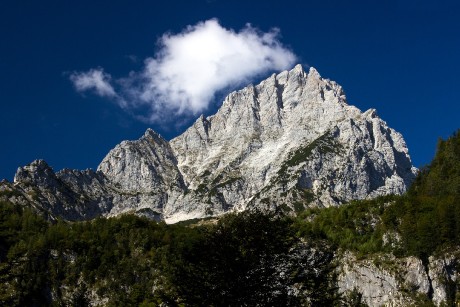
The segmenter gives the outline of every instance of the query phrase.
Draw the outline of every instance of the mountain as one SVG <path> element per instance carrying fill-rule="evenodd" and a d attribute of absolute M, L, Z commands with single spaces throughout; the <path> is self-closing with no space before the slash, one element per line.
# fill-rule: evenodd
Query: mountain
<path fill-rule="evenodd" d="M 363 112 L 347 103 L 343 90 L 337 83 L 323 78 L 313 67 L 307 72 L 298 64 L 294 69 L 275 74 L 255 86 L 251 85 L 228 95 L 215 115 L 200 118 L 181 135 L 168 142 L 150 128 L 139 140 L 122 142 L 107 154 L 96 171 L 63 170 L 56 173 L 41 159 L 18 169 L 13 184 L 3 180 L 0 186 L 1 196 L 14 203 L 23 203 L 45 212 L 52 218 L 60 217 L 69 220 L 85 220 L 100 216 L 114 216 L 124 213 L 134 213 L 156 219 L 163 219 L 170 223 L 189 219 L 220 215 L 226 212 L 243 210 L 255 207 L 269 209 L 278 207 L 285 211 L 299 211 L 307 207 L 326 207 L 339 205 L 354 199 L 365 199 L 383 195 L 404 193 L 416 176 L 417 170 L 412 164 L 402 135 L 386 125 L 373 109 Z"/>

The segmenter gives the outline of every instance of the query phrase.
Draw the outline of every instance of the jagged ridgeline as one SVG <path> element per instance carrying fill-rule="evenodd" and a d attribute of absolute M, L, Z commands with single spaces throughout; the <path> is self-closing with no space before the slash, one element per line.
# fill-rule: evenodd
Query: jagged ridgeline
<path fill-rule="evenodd" d="M 298 212 L 308 207 L 324 207 L 335 206 L 356 199 L 367 199 L 383 195 L 404 193 L 415 177 L 416 170 L 412 165 L 403 137 L 379 118 L 373 109 L 363 112 L 347 103 L 343 90 L 337 83 L 321 77 L 313 67 L 306 73 L 299 64 L 294 69 L 275 74 L 255 86 L 251 85 L 227 96 L 217 113 L 206 118 L 202 116 L 181 135 L 168 142 L 150 128 L 138 141 L 124 141 L 108 153 L 96 171 L 89 170 L 83 171 L 65 169 L 55 173 L 44 161 L 38 160 L 18 169 L 13 183 L 3 181 L 0 186 L 4 199 L 14 203 L 26 204 L 43 212 L 50 217 L 74 221 L 92 219 L 99 216 L 114 216 L 125 213 L 132 213 L 171 223 L 189 219 L 223 215 L 227 212 L 255 208 L 271 209 L 280 208 L 288 212 Z"/>

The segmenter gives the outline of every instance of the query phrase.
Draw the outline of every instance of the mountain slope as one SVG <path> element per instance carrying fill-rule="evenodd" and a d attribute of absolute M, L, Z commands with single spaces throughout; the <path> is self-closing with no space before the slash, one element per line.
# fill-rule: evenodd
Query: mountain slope
<path fill-rule="evenodd" d="M 325 206 L 336 205 L 352 199 L 359 199 L 394 193 L 402 194 L 414 178 L 416 171 L 412 166 L 406 145 L 401 135 L 386 125 L 372 109 L 362 114 L 357 108 L 347 104 L 342 88 L 334 82 L 320 77 L 319 73 L 312 67 L 307 75 L 299 64 L 293 70 L 274 75 L 256 86 L 249 86 L 228 96 L 217 113 L 207 118 L 201 117 L 185 133 L 170 141 L 178 161 L 178 166 L 190 189 L 202 192 L 197 202 L 203 202 L 203 198 L 213 205 L 210 210 L 222 212 L 231 208 L 244 209 L 249 206 L 286 204 L 294 209 L 294 204 Z"/>
<path fill-rule="evenodd" d="M 183 134 L 168 142 L 150 128 L 139 141 L 124 141 L 109 152 L 100 165 L 97 172 L 61 171 L 56 174 L 60 186 L 69 193 L 57 193 L 54 185 L 41 184 L 54 176 L 52 171 L 31 173 L 30 177 L 16 176 L 14 184 L 2 182 L 0 189 L 13 191 L 54 215 L 74 220 L 91 218 L 98 215 L 112 216 L 127 212 L 132 212 L 172 222 L 221 214 L 234 210 L 243 210 L 250 207 L 274 208 L 279 206 L 284 210 L 297 211 L 307 206 L 327 207 L 341 204 L 352 199 L 372 198 L 380 195 L 404 193 L 416 175 L 416 170 L 412 165 L 403 137 L 380 119 L 372 109 L 363 113 L 355 107 L 347 104 L 342 88 L 335 82 L 322 78 L 313 67 L 307 73 L 298 64 L 294 69 L 273 75 L 256 86 L 251 85 L 230 94 L 216 114 L 206 118 L 202 116 Z M 31 187 L 42 197 L 36 202 L 28 196 L 26 187 Z M 73 201 L 78 209 L 70 214 L 58 208 L 71 208 Z M 94 212 L 90 216 L 85 213 L 85 206 Z"/>

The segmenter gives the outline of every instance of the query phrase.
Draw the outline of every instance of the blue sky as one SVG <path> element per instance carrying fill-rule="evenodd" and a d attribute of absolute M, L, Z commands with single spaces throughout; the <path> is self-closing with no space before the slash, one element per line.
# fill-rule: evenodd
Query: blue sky
<path fill-rule="evenodd" d="M 176 124 L 140 121 L 138 109 L 135 114 L 129 107 L 124 109 L 113 100 L 86 92 L 77 92 L 69 77 L 74 73 L 102 67 L 115 81 L 126 77 L 131 71 L 138 72 L 144 68 L 144 59 L 154 57 L 159 48 L 157 43 L 164 33 L 177 34 L 190 25 L 216 18 L 222 27 L 239 32 L 248 22 L 262 33 L 268 33 L 275 27 L 280 29 L 279 41 L 298 58 L 296 62 L 317 68 L 322 76 L 336 81 L 343 86 L 349 102 L 364 111 L 375 107 L 380 115 L 390 126 L 403 134 L 415 165 L 420 166 L 429 163 L 434 154 L 437 138 L 447 137 L 460 127 L 459 78 L 460 60 L 460 6 L 454 1 L 291 1 L 226 1 L 220 0 L 186 1 L 24 1 L 0 1 L 0 133 L 1 139 L 0 162 L 0 178 L 12 179 L 17 168 L 38 158 L 45 159 L 56 171 L 65 168 L 83 169 L 96 167 L 110 149 L 123 140 L 139 138 L 149 126 L 169 139 L 182 132 L 198 113 L 184 113 L 183 120 L 174 119 Z M 228 88 L 219 92 L 203 112 L 207 115 L 214 114 Z M 257 82 L 264 76 L 259 75 L 248 81 Z"/>

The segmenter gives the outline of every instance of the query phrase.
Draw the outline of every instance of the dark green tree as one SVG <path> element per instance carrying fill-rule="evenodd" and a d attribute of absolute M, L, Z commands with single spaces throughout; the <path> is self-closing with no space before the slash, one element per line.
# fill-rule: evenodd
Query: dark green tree
<path fill-rule="evenodd" d="M 221 218 L 217 224 L 206 229 L 203 237 L 192 246 L 170 256 L 180 257 L 174 262 L 174 267 L 169 269 L 169 277 L 175 286 L 178 295 L 186 305 L 193 306 L 296 306 L 305 303 L 316 305 L 320 302 L 333 301 L 337 298 L 333 287 L 332 274 L 333 267 L 331 263 L 332 255 L 327 246 L 314 246 L 298 241 L 292 227 L 292 221 L 273 213 L 249 212 L 231 214 Z"/>

